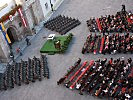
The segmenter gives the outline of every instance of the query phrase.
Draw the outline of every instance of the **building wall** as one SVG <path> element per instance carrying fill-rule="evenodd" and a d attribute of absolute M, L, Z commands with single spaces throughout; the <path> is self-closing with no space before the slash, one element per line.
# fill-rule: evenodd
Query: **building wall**
<path fill-rule="evenodd" d="M 34 26 L 34 21 L 32 17 L 32 16 L 31 12 L 28 8 L 25 12 L 26 17 L 27 21 L 28 24 L 30 29 L 32 29 Z"/>
<path fill-rule="evenodd" d="M 51 0 L 52 5 L 53 3 L 54 8 L 56 8 L 59 4 L 61 1 L 64 1 L 62 0 Z"/>
<path fill-rule="evenodd" d="M 6 58 L 3 51 L 1 45 L 0 47 L 0 59 L 5 59 L 3 58 L 7 59 Z"/>
<path fill-rule="evenodd" d="M 14 0 L 14 2 L 18 5 L 22 5 L 23 1 L 24 0 Z"/>
<path fill-rule="evenodd" d="M 14 39 L 17 41 L 21 40 L 26 34 L 25 33 L 24 27 L 20 17 L 21 16 L 17 15 L 13 18 L 13 21 L 8 20 L 5 24 L 4 22 L 6 29 L 6 30 L 11 27 L 15 29 L 16 32 L 13 34 Z M 20 26 L 20 24 L 21 24 L 21 25 Z"/>
<path fill-rule="evenodd" d="M 33 27 L 34 29 L 34 26 L 38 24 L 42 21 L 44 20 L 44 16 L 42 10 L 39 0 L 29 0 L 25 1 L 27 0 L 22 0 L 22 4 L 24 11 L 27 21 L 28 25 L 31 31 Z"/>
<path fill-rule="evenodd" d="M 47 15 L 51 10 L 50 0 L 40 0 L 40 4 L 42 8 L 43 12 L 43 14 L 46 18 Z"/>
<path fill-rule="evenodd" d="M 41 22 L 46 20 L 47 18 L 51 13 L 51 6 L 50 1 L 51 1 L 51 2 L 53 5 L 54 10 L 58 5 L 59 5 L 60 1 L 64 1 L 63 0 L 16 0 L 16 4 L 22 4 L 23 8 L 23 10 L 25 14 L 29 28 L 30 28 L 31 31 L 32 29 L 33 28 Z"/>
<path fill-rule="evenodd" d="M 10 52 L 9 48 L 6 42 L 2 32 L 0 30 L 0 60 L 2 60 L 2 62 L 6 62 L 8 59 Z"/>
<path fill-rule="evenodd" d="M 56 10 L 60 4 L 61 1 L 64 1 L 62 0 L 40 0 L 40 4 L 42 8 L 44 17 L 44 19 L 45 21 L 46 17 L 48 17 L 52 11 L 50 10 L 52 10 L 51 5 L 52 3 L 53 5 L 53 10 Z M 46 7 L 46 5 L 47 5 L 47 6 Z"/>
<path fill-rule="evenodd" d="M 44 15 L 43 15 L 41 6 L 39 0 L 35 0 L 37 1 L 32 5 L 33 12 L 35 16 L 37 23 L 38 24 L 44 20 Z"/>

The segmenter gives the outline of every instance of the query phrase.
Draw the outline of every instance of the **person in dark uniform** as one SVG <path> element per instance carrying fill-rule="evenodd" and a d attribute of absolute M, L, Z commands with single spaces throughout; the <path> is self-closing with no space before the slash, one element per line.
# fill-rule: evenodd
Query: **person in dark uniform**
<path fill-rule="evenodd" d="M 122 12 L 126 13 L 124 12 L 127 10 L 125 9 L 125 5 L 123 3 L 122 8 Z"/>
<path fill-rule="evenodd" d="M 27 46 L 31 44 L 29 41 L 29 40 L 26 36 L 25 42 L 26 40 Z"/>
<path fill-rule="evenodd" d="M 74 66 L 76 66 L 80 64 L 81 60 L 81 58 L 79 58 L 77 62 L 75 62 Z"/>
<path fill-rule="evenodd" d="M 51 11 L 53 12 L 54 11 L 52 2 L 51 4 Z"/>

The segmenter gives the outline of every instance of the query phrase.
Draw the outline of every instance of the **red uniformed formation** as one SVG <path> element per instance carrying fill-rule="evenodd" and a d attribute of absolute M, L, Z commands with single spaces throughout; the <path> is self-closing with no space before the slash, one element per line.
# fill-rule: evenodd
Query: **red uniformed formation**
<path fill-rule="evenodd" d="M 84 54 L 85 53 L 89 53 L 93 52 L 95 54 L 100 53 L 104 54 L 109 53 L 109 54 L 122 53 L 126 53 L 128 52 L 133 53 L 133 35 L 129 35 L 129 33 L 126 34 L 124 35 L 125 34 L 121 35 L 117 34 L 109 35 L 110 34 L 106 35 L 96 35 L 95 33 L 95 36 L 92 36 L 92 34 L 89 35 L 86 40 L 82 49 L 82 53 Z"/>
<path fill-rule="evenodd" d="M 100 31 L 101 33 L 116 32 L 121 32 L 119 33 L 126 32 L 133 32 L 133 14 L 126 12 L 120 11 L 119 13 L 118 11 L 116 15 L 106 15 L 105 17 L 101 16 L 100 18 L 96 18 L 96 20 L 94 16 L 94 18 L 89 18 L 91 19 L 87 20 L 87 25 L 89 29 L 90 32 L 98 32 Z"/>
<path fill-rule="evenodd" d="M 111 58 L 108 62 L 106 58 L 103 60 L 98 59 L 100 60 L 94 62 L 93 60 L 88 63 L 86 60 L 82 65 L 80 65 L 81 59 L 79 59 L 73 67 L 69 69 L 68 74 L 67 74 L 57 82 L 58 85 L 63 84 L 68 88 L 73 89 L 77 89 L 82 96 L 84 92 L 98 97 L 102 97 L 115 98 L 115 100 L 131 100 L 133 97 L 133 66 L 132 59 L 130 58 L 126 60 L 122 59 L 121 61 L 119 57 L 119 59 L 113 60 L 113 58 Z"/>

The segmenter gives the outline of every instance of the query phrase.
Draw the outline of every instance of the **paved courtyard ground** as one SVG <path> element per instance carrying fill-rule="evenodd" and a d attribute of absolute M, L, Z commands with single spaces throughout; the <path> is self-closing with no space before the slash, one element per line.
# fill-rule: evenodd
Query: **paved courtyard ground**
<path fill-rule="evenodd" d="M 82 58 L 82 61 L 95 59 L 96 60 L 100 58 L 112 58 L 110 57 L 116 58 L 121 57 L 125 57 L 125 59 L 131 57 L 133 60 L 133 54 L 128 54 L 104 55 L 98 54 L 100 55 L 87 54 L 83 55 L 82 53 L 81 55 L 81 50 L 84 43 L 89 32 L 86 24 L 86 20 L 93 16 L 98 17 L 102 15 L 110 14 L 114 14 L 118 11 L 121 10 L 121 5 L 125 3 L 127 11 L 131 10 L 132 12 L 133 10 L 133 0 L 64 0 L 64 1 L 58 9 L 54 13 L 52 17 L 54 17 L 60 14 L 72 17 L 77 18 L 81 21 L 81 25 L 75 28 L 68 33 L 72 32 L 74 34 L 74 38 L 67 51 L 65 54 L 47 55 L 48 59 L 48 64 L 50 71 L 50 80 L 44 79 L 41 82 L 37 81 L 28 85 L 17 86 L 13 89 L 5 91 L 0 91 L 0 100 L 99 100 L 99 99 L 90 95 L 82 95 L 84 96 L 79 95 L 77 91 L 72 91 L 62 86 L 58 86 L 56 83 L 60 78 L 65 73 L 69 66 L 73 65 L 74 63 L 78 58 L 78 57 Z M 52 32 L 44 28 L 35 36 L 35 38 L 31 41 L 31 45 L 24 50 L 23 55 L 17 59 L 19 63 L 20 59 L 27 60 L 29 56 L 31 59 L 33 56 L 40 57 L 40 53 L 39 51 L 42 46 L 46 40 L 47 39 L 43 37 L 56 32 Z"/>

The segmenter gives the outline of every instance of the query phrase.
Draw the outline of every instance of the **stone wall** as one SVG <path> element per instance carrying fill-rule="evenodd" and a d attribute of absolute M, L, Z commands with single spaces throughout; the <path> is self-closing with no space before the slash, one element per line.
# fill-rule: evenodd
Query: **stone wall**
<path fill-rule="evenodd" d="M 53 6 L 54 9 L 58 7 L 59 6 L 61 1 L 64 1 L 62 0 L 30 0 L 28 1 L 22 0 L 22 5 L 27 19 L 29 27 L 30 27 L 30 30 L 32 30 L 32 28 L 33 28 L 41 22 L 46 20 L 47 18 L 48 17 L 49 17 L 52 12 L 51 10 L 51 6 L 50 2 L 51 4 L 52 2 Z"/>
<path fill-rule="evenodd" d="M 42 10 L 39 0 L 36 0 L 36 1 L 32 6 L 34 13 L 37 23 L 38 24 L 44 20 L 44 16 Z"/>
<path fill-rule="evenodd" d="M 8 45 L 6 42 L 2 32 L 0 30 L 0 59 L 3 63 L 4 62 L 8 61 L 8 59 L 10 52 Z"/>
<path fill-rule="evenodd" d="M 30 29 L 32 30 L 33 27 L 34 29 L 34 26 L 39 24 L 40 22 L 44 20 L 44 18 L 40 3 L 39 4 L 39 0 L 35 0 L 37 1 L 31 3 L 31 4 L 28 5 L 28 7 L 24 4 L 23 6 L 24 10 L 28 23 Z"/>

